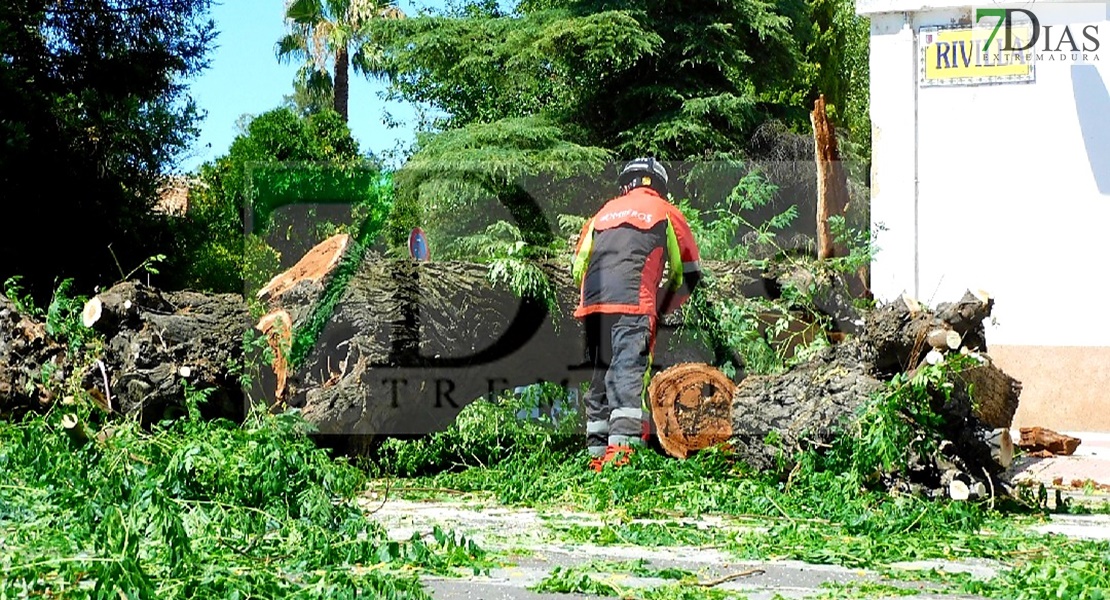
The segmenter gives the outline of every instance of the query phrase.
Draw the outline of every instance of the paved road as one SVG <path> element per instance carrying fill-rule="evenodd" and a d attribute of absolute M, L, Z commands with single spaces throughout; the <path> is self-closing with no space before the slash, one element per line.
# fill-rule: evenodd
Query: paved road
<path fill-rule="evenodd" d="M 742 592 L 751 600 L 770 600 L 777 594 L 784 598 L 806 598 L 830 592 L 821 586 L 829 583 L 876 582 L 921 590 L 914 598 L 951 600 L 976 597 L 931 593 L 928 584 L 898 582 L 871 571 L 790 561 L 742 562 L 715 548 L 675 547 L 604 546 L 566 543 L 552 534 L 551 523 L 599 523 L 595 515 L 574 512 L 550 513 L 463 502 L 389 500 L 384 504 L 368 498 L 367 506 L 395 539 L 402 540 L 431 531 L 437 525 L 463 534 L 481 546 L 509 556 L 511 565 L 494 569 L 487 575 L 458 578 L 424 578 L 435 600 L 553 600 L 589 598 L 583 594 L 536 593 L 529 589 L 551 573 L 556 566 L 568 567 L 603 561 L 622 562 L 642 560 L 649 569 L 678 568 L 695 573 L 702 583 L 749 571 L 754 573 L 714 586 L 718 589 Z M 1061 517 L 1043 526 L 1043 531 L 1095 538 L 1110 537 L 1110 516 Z M 979 560 L 958 562 L 930 561 L 889 565 L 894 568 L 964 572 L 983 579 L 993 577 L 1005 565 Z M 599 573 L 594 576 L 618 587 L 630 588 L 665 585 L 673 582 L 623 573 Z M 738 524 L 708 517 L 699 525 L 717 528 L 752 528 L 747 524 Z"/>
<path fill-rule="evenodd" d="M 422 502 L 393 499 L 384 502 L 369 495 L 364 501 L 367 511 L 382 523 L 394 539 L 405 540 L 431 532 L 436 525 L 461 533 L 482 547 L 510 557 L 511 565 L 492 570 L 488 575 L 459 578 L 424 578 L 431 595 L 437 600 L 575 600 L 596 597 L 582 594 L 537 593 L 529 589 L 550 574 L 552 569 L 605 561 L 642 560 L 649 569 L 680 568 L 697 574 L 699 581 L 707 582 L 730 575 L 755 570 L 749 575 L 721 583 L 714 588 L 744 593 L 749 600 L 771 600 L 776 594 L 784 598 L 807 598 L 830 592 L 827 583 L 878 582 L 919 590 L 918 594 L 908 598 L 957 600 L 975 597 L 933 593 L 927 585 L 897 582 L 870 571 L 789 561 L 741 562 L 716 549 L 689 547 L 648 548 L 635 546 L 600 546 L 566 543 L 553 534 L 553 527 L 570 524 L 601 525 L 598 515 L 574 512 L 542 512 L 459 500 Z M 1081 456 L 1022 460 L 1013 466 L 1015 480 L 1025 479 L 1063 490 L 1064 495 L 1086 503 L 1098 504 L 1110 501 L 1110 496 L 1104 490 L 1071 488 L 1070 482 L 1091 480 L 1100 484 L 1110 482 L 1110 453 L 1100 446 Z M 1035 531 L 1099 540 L 1110 539 L 1110 515 L 1083 516 L 1055 516 Z M 927 562 L 890 565 L 895 568 L 960 571 L 982 578 L 991 578 L 1006 566 L 989 561 Z M 621 589 L 664 585 L 672 582 L 622 573 L 594 574 Z M 708 517 L 685 520 L 684 525 L 717 529 L 760 529 L 759 524 Z"/>

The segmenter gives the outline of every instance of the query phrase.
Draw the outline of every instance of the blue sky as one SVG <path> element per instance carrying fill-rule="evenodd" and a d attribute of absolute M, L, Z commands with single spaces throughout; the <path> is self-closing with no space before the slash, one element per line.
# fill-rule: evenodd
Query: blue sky
<path fill-rule="evenodd" d="M 181 161 L 180 171 L 191 171 L 204 162 L 225 154 L 236 134 L 236 123 L 243 114 L 259 114 L 282 104 L 284 95 L 291 94 L 296 65 L 279 63 L 274 52 L 275 43 L 286 31 L 282 17 L 284 0 L 223 0 L 213 5 L 211 15 L 218 32 L 208 69 L 190 83 L 191 94 L 201 110 L 208 113 L 200 126 L 201 134 L 191 150 Z M 412 107 L 398 103 L 385 103 L 380 97 L 385 84 L 352 74 L 349 113 L 349 125 L 362 150 L 378 154 L 412 142 L 415 116 Z M 402 1 L 397 4 L 408 14 L 414 14 L 420 8 L 441 3 Z M 390 129 L 383 123 L 386 112 L 405 125 Z"/>

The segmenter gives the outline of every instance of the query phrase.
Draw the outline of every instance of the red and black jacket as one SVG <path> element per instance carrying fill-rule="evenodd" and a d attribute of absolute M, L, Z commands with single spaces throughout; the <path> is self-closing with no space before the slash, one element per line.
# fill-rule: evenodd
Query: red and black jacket
<path fill-rule="evenodd" d="M 581 288 L 580 301 L 574 315 L 580 318 L 592 313 L 641 314 L 654 317 L 677 309 L 687 298 L 700 276 L 699 252 L 688 223 L 677 208 L 648 187 L 639 187 L 606 203 L 598 213 L 584 225 L 576 247 L 573 271 L 575 281 Z"/>

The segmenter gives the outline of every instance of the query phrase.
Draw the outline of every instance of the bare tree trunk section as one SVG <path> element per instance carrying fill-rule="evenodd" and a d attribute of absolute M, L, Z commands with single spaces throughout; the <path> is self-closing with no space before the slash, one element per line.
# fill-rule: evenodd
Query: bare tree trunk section
<path fill-rule="evenodd" d="M 342 118 L 344 122 L 348 122 L 349 88 L 349 74 L 350 62 L 348 49 L 344 45 L 337 50 L 335 60 L 334 95 L 334 106 L 336 111 Z"/>
<path fill-rule="evenodd" d="M 833 216 L 844 216 L 849 202 L 847 175 L 841 163 L 834 127 L 828 118 L 824 96 L 822 94 L 815 103 L 811 116 L 815 142 L 815 157 L 818 173 L 817 230 L 818 258 L 825 259 L 847 255 L 847 249 L 841 244 L 837 244 L 828 219 Z"/>
<path fill-rule="evenodd" d="M 751 467 L 760 470 L 777 470 L 779 460 L 787 460 L 796 451 L 830 443 L 837 430 L 875 393 L 882 389 L 882 383 L 872 375 L 864 354 L 854 343 L 827 349 L 813 359 L 778 375 L 750 376 L 732 387 L 721 384 L 722 375 L 709 365 L 679 365 L 655 376 L 649 390 L 652 412 L 662 447 L 672 456 L 684 458 L 699 450 L 725 443 Z"/>

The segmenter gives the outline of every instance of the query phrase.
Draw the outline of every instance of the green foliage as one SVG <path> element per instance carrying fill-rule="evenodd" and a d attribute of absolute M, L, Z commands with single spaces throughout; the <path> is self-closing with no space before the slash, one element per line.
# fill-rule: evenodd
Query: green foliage
<path fill-rule="evenodd" d="M 78 598 L 292 597 L 299 598 L 369 597 L 427 599 L 412 573 L 452 574 L 462 567 L 469 572 L 489 568 L 484 552 L 468 540 L 438 529 L 431 540 L 388 541 L 382 528 L 365 517 L 354 500 L 366 487 L 365 474 L 344 462 L 331 459 L 307 437 L 307 424 L 294 413 L 271 415 L 254 411 L 242 426 L 223 421 L 201 421 L 192 416 L 143 431 L 136 421 L 113 422 L 107 438 L 75 446 L 60 428 L 55 412 L 18 423 L 0 423 L 0 465 L 6 477 L 0 488 L 0 533 L 6 549 L 0 564 L 0 596 L 51 595 Z M 100 414 L 80 411 L 80 422 L 93 430 L 106 424 Z M 188 389 L 190 407 L 203 403 L 205 391 Z"/>
<path fill-rule="evenodd" d="M 250 295 L 320 241 L 335 233 L 346 232 L 372 238 L 381 226 L 392 204 L 392 181 L 359 155 L 358 145 L 339 116 L 330 110 L 302 118 L 287 108 L 278 108 L 253 118 L 233 142 L 227 154 L 200 167 L 197 183 L 191 190 L 187 218 L 178 224 L 179 245 L 172 264 L 177 286 Z"/>
<path fill-rule="evenodd" d="M 421 226 L 442 246 L 504 220 L 516 224 L 526 244 L 545 248 L 551 241 L 553 215 L 569 212 L 567 198 L 583 199 L 582 188 L 551 192 L 551 188 L 576 187 L 571 178 L 586 174 L 597 177 L 604 162 L 650 154 L 671 161 L 742 156 L 755 126 L 769 118 L 783 118 L 808 130 L 808 102 L 813 98 L 814 67 L 803 54 L 814 34 L 809 5 L 800 0 L 772 3 L 748 0 L 673 3 L 548 0 L 519 2 L 510 12 L 483 2 L 466 3 L 439 16 L 425 15 L 370 25 L 384 52 L 376 73 L 388 79 L 394 97 L 426 108 L 430 117 L 408 164 L 398 178 L 399 194 L 388 238 L 399 249 L 412 227 Z"/>
<path fill-rule="evenodd" d="M 215 32 L 207 17 L 210 0 L 149 1 L 129 0 L 13 0 L 0 7 L 0 97 L 4 98 L 0 112 L 0 180 L 4 180 L 0 196 L 8 207 L 18 206 L 21 226 L 12 228 L 0 240 L 0 255 L 5 256 L 0 279 L 23 273 L 28 291 L 44 303 L 58 279 L 72 278 L 78 288 L 87 289 L 114 280 L 115 267 L 110 246 L 123 264 L 135 264 L 145 257 L 168 250 L 170 242 L 162 216 L 153 212 L 163 174 L 173 169 L 196 136 L 200 114 L 187 92 L 186 82 L 203 71 Z M 43 251 L 44 227 L 54 243 L 65 243 L 65 251 Z"/>
<path fill-rule="evenodd" d="M 322 105 L 322 100 L 331 99 L 334 110 L 346 122 L 348 115 L 349 87 L 349 71 L 352 65 L 358 73 L 369 73 L 377 60 L 378 50 L 367 26 L 374 20 L 399 18 L 404 16 L 392 0 L 293 0 L 286 3 L 284 15 L 289 32 L 276 43 L 276 53 L 279 60 L 287 63 L 294 60 L 302 63 L 295 80 L 296 95 L 311 114 Z"/>
<path fill-rule="evenodd" d="M 621 590 L 615 586 L 591 575 L 593 569 L 572 567 L 568 568 L 556 567 L 551 573 L 537 584 L 528 589 L 538 592 L 590 594 L 600 596 L 621 596 Z"/>
<path fill-rule="evenodd" d="M 749 262 L 755 267 L 764 268 L 768 265 L 768 247 L 777 247 L 780 234 L 788 233 L 797 215 L 797 207 L 791 205 L 761 221 L 752 213 L 773 207 L 777 189 L 757 168 L 747 168 L 743 163 L 734 160 L 723 164 L 710 164 L 704 168 L 713 170 L 718 178 L 729 177 L 735 182 L 730 191 L 720 200 L 699 211 L 688 198 L 679 202 L 679 206 L 690 225 L 698 242 L 700 253 L 706 260 Z M 693 178 L 710 176 L 696 171 L 691 174 Z"/>
<path fill-rule="evenodd" d="M 865 582 L 850 582 L 846 583 L 832 582 L 826 582 L 820 586 L 828 591 L 816 597 L 820 600 L 843 600 L 877 598 L 895 598 L 903 596 L 918 596 L 922 590 L 904 587 L 899 587 L 885 583 Z"/>
<path fill-rule="evenodd" d="M 697 240 L 703 261 L 726 261 L 740 273 L 707 271 L 704 283 L 683 309 L 685 330 L 709 343 L 725 361 L 719 364 L 731 377 L 741 362 L 747 374 L 777 373 L 829 344 L 823 333 L 833 326 L 832 319 L 820 305 L 845 277 L 854 277 L 861 267 L 869 264 L 875 251 L 867 229 L 855 229 L 843 216 L 829 219 L 835 240 L 849 250 L 846 256 L 817 261 L 811 249 L 799 245 L 794 234 L 798 213 L 796 205 L 776 206 L 778 189 L 757 169 L 736 160 L 723 160 L 696 166 L 690 173 L 687 188 L 695 197 L 678 201 Z M 782 275 L 776 297 L 769 294 L 743 296 L 719 291 L 737 288 L 735 278 L 754 274 Z M 713 189 L 730 189 L 720 200 L 713 199 Z M 710 303 L 709 296 L 728 298 Z"/>
<path fill-rule="evenodd" d="M 517 397 L 505 395 L 492 399 L 481 399 L 466 406 L 447 429 L 416 440 L 387 439 L 377 455 L 377 467 L 380 473 L 393 473 L 408 477 L 453 470 L 460 468 L 501 464 L 512 458 L 535 456 L 546 460 L 553 452 L 564 451 L 576 442 L 575 429 L 577 421 L 572 418 L 556 422 L 548 415 L 535 419 L 524 419 L 519 414 L 544 406 L 559 406 L 565 391 L 558 386 L 548 384 L 539 388 L 538 395 Z"/>
<path fill-rule="evenodd" d="M 82 324 L 82 312 L 85 304 L 89 298 L 83 295 L 73 295 L 72 288 L 74 283 L 74 279 L 65 279 L 58 285 L 46 310 L 45 319 L 46 333 L 55 339 L 67 341 L 70 353 L 76 353 L 83 349 L 97 337 L 94 331 Z"/>
<path fill-rule="evenodd" d="M 767 3 L 752 1 L 662 3 L 656 2 L 522 1 L 511 14 L 478 9 L 463 17 L 421 17 L 378 25 L 376 30 L 385 52 L 381 72 L 389 78 L 396 97 L 431 106 L 446 115 L 432 127 L 447 129 L 543 114 L 574 130 L 577 143 L 615 150 L 627 155 L 652 153 L 662 158 L 677 159 L 700 156 L 711 150 L 735 151 L 752 125 L 777 101 L 780 107 L 795 98 L 793 77 L 801 57 L 788 14 L 804 10 L 802 2 Z"/>
<path fill-rule="evenodd" d="M 19 312 L 33 318 L 42 318 L 44 314 L 41 308 L 37 307 L 33 297 L 26 293 L 21 283 L 23 276 L 19 275 L 13 275 L 4 281 L 4 292 L 5 296 Z"/>
<path fill-rule="evenodd" d="M 565 237 L 560 237 L 546 246 L 531 245 L 526 242 L 520 228 L 506 221 L 497 221 L 479 233 L 465 236 L 446 244 L 441 253 L 448 258 L 489 263 L 489 279 L 493 285 L 505 286 L 519 297 L 536 299 L 544 302 L 553 314 L 559 311 L 554 285 L 541 266 L 539 261 L 551 260 L 560 254 L 566 255 L 569 251 Z"/>
<path fill-rule="evenodd" d="M 450 129 L 474 124 L 563 112 L 573 107 L 598 79 L 617 79 L 640 59 L 657 50 L 664 41 L 656 34 L 646 33 L 632 15 L 625 11 L 598 11 L 593 14 L 552 6 L 512 15 L 477 10 L 468 15 L 445 17 L 423 16 L 400 21 L 378 23 L 374 26 L 385 51 L 382 73 L 389 78 L 394 97 L 422 105 L 431 105 L 444 116 L 430 124 L 433 129 Z"/>
<path fill-rule="evenodd" d="M 1078 600 L 1104 600 L 1110 597 L 1110 575 L 1105 567 L 1110 557 L 1110 543 L 1068 540 L 1055 540 L 1052 548 L 1046 548 L 1032 560 L 1024 561 L 996 578 L 986 581 L 966 580 L 960 587 L 967 593 L 978 594 L 991 598 L 1011 600 L 1037 600 L 1055 598 L 1066 598 Z"/>
<path fill-rule="evenodd" d="M 433 240 L 451 241 L 480 231 L 499 220 L 510 221 L 519 229 L 523 242 L 543 248 L 555 242 L 556 224 L 551 221 L 571 199 L 557 190 L 570 178 L 599 171 L 611 157 L 607 151 L 570 142 L 566 131 L 556 123 L 539 116 L 464 126 L 435 136 L 422 136 L 421 150 L 397 172 L 398 204 L 410 217 L 419 216 L 420 222 L 398 224 L 402 229 L 393 233 L 395 244 L 407 240 L 408 228 L 418 225 L 425 229 Z"/>
<path fill-rule="evenodd" d="M 875 474 L 880 467 L 892 473 L 905 468 L 914 452 L 927 452 L 935 439 L 920 432 L 938 432 L 942 425 L 929 402 L 930 395 L 959 363 L 923 367 L 913 379 L 898 379 L 869 403 L 830 448 L 811 450 L 793 457 L 798 466 L 786 481 L 748 469 L 724 449 L 707 449 L 682 462 L 646 450 L 633 455 L 627 468 L 605 469 L 599 474 L 586 469 L 588 458 L 577 446 L 555 446 L 553 432 L 538 430 L 539 437 L 483 433 L 480 423 L 492 423 L 490 430 L 501 431 L 505 423 L 525 428 L 527 421 L 513 422 L 506 410 L 500 422 L 488 413 L 494 406 L 485 405 L 461 419 L 463 426 L 428 440 L 390 442 L 389 456 L 405 458 L 381 461 L 383 469 L 406 475 L 429 473 L 414 485 L 489 494 L 500 503 L 564 508 L 572 506 L 606 515 L 602 526 L 553 523 L 554 530 L 570 541 L 648 546 L 677 545 L 721 545 L 744 559 L 784 558 L 857 567 L 875 566 L 895 561 L 961 557 L 988 557 L 1036 543 L 1036 538 L 998 521 L 985 504 L 936 500 L 920 496 L 886 494 Z M 678 516 L 694 517 L 707 514 L 726 516 L 724 524 L 709 530 L 675 521 Z M 477 448 L 482 456 L 466 458 L 470 448 Z M 506 442 L 528 439 L 528 445 Z"/>
<path fill-rule="evenodd" d="M 67 344 L 69 351 L 75 354 L 83 350 L 91 349 L 90 345 L 101 340 L 93 330 L 84 326 L 81 320 L 84 304 L 89 300 L 87 296 L 73 294 L 74 279 L 68 278 L 63 280 L 57 285 L 45 310 L 36 305 L 33 299 L 21 285 L 22 276 L 13 276 L 6 280 L 4 286 L 4 294 L 19 312 L 30 318 L 43 321 L 46 333 L 52 338 Z"/>

